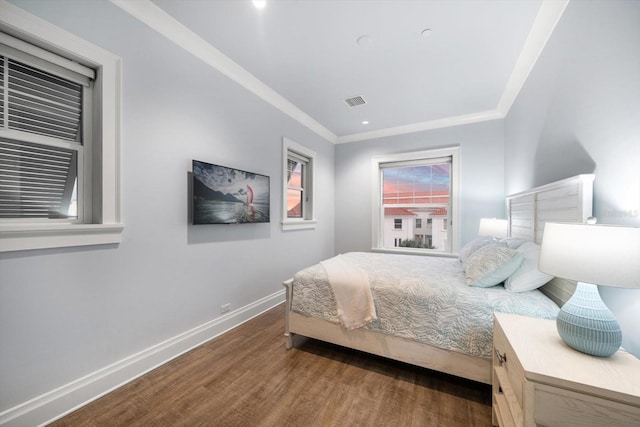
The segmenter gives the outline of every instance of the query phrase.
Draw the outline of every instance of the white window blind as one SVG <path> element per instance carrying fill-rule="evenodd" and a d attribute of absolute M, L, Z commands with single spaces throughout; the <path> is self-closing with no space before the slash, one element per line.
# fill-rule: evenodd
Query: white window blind
<path fill-rule="evenodd" d="M 82 85 L 64 79 L 6 57 L 7 69 L 6 75 L 7 85 L 7 128 L 65 140 L 81 142 L 82 98 Z"/>
<path fill-rule="evenodd" d="M 0 218 L 67 218 L 75 181 L 76 173 L 77 155 L 76 151 L 16 141 L 0 139 L 0 211 Z"/>
<path fill-rule="evenodd" d="M 392 161 L 384 162 L 379 164 L 379 169 L 382 170 L 384 169 L 417 166 L 434 165 L 452 162 L 452 156 L 444 156 L 442 157 L 438 157 L 419 159 L 406 160 L 396 161 Z"/>
<path fill-rule="evenodd" d="M 84 160 L 86 137 L 89 133 L 87 127 L 89 117 L 84 107 L 90 94 L 90 79 L 85 76 L 2 43 L 0 47 L 0 108 L 2 116 L 0 120 L 0 219 L 66 219 L 81 220 L 83 211 L 82 196 L 87 197 L 88 186 L 84 176 L 89 172 L 84 168 L 90 164 Z"/>

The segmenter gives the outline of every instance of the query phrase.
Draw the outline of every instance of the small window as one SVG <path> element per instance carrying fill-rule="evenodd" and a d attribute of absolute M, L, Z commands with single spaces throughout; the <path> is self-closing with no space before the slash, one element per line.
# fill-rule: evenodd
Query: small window
<path fill-rule="evenodd" d="M 402 219 L 396 218 L 394 220 L 394 229 L 399 230 L 403 229 L 402 228 Z"/>
<path fill-rule="evenodd" d="M 415 227 L 418 228 L 422 228 L 422 219 L 420 218 L 416 218 L 415 223 Z"/>
<path fill-rule="evenodd" d="M 305 187 L 307 180 L 305 176 L 308 170 L 308 158 L 300 156 L 290 151 L 287 157 L 287 206 L 286 211 L 288 219 L 293 218 L 304 218 L 305 210 L 305 200 L 306 196 Z"/>
<path fill-rule="evenodd" d="M 308 149 L 286 138 L 283 138 L 283 211 L 282 220 L 283 230 L 315 228 L 314 197 L 314 171 L 315 153 Z"/>

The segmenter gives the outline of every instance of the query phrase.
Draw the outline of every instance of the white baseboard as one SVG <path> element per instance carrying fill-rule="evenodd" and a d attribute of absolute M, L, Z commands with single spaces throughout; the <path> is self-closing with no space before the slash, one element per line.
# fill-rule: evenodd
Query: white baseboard
<path fill-rule="evenodd" d="M 47 424 L 114 390 L 198 346 L 234 328 L 283 302 L 284 298 L 284 290 L 282 290 L 192 329 L 76 380 L 68 384 L 48 392 L 0 413 L 0 426 L 34 426 Z"/>

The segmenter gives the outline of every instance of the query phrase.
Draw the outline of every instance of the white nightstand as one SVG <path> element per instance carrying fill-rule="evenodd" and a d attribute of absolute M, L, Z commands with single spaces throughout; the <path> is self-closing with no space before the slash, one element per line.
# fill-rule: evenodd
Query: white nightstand
<path fill-rule="evenodd" d="M 554 321 L 500 313 L 495 313 L 494 329 L 493 384 L 493 424 L 503 426 L 625 426 L 640 427 L 640 360 L 629 353 L 621 350 L 607 358 L 594 357 L 576 351 L 567 346 L 558 335 Z"/>

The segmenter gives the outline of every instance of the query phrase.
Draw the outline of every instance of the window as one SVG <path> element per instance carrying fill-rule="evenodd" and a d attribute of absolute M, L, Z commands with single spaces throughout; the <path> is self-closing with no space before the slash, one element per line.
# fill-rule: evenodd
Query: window
<path fill-rule="evenodd" d="M 122 229 L 120 178 L 120 135 L 121 59 L 4 1 L 0 6 L 0 53 L 2 88 L 0 92 L 0 171 L 0 250 L 4 251 L 115 243 L 120 242 Z M 38 46 L 24 40 L 38 40 Z"/>
<path fill-rule="evenodd" d="M 395 221 L 390 223 L 386 216 L 391 212 L 403 211 L 415 217 L 415 229 L 409 227 L 402 232 L 403 250 L 414 252 L 456 253 L 458 249 L 459 233 L 457 222 L 452 220 L 458 217 L 458 179 L 459 173 L 458 158 L 459 148 L 449 148 L 377 157 L 373 159 L 374 182 L 376 187 L 373 215 L 373 250 L 389 250 L 397 246 L 398 230 Z M 421 230 L 419 235 L 416 229 L 421 228 L 425 221 L 429 226 L 427 239 Z"/>
<path fill-rule="evenodd" d="M 403 229 L 402 228 L 402 219 L 400 219 L 396 218 L 395 220 L 394 218 L 394 229 L 399 230 Z"/>
<path fill-rule="evenodd" d="M 314 171 L 315 153 L 307 148 L 288 139 L 283 137 L 283 213 L 282 220 L 283 230 L 315 228 L 314 197 Z"/>

